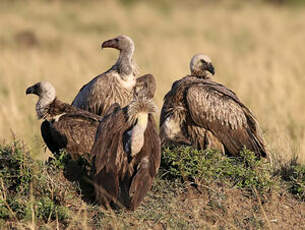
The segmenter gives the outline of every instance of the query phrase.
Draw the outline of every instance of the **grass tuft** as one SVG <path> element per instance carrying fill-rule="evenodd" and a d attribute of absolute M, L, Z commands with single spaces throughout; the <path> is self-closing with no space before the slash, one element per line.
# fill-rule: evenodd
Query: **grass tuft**
<path fill-rule="evenodd" d="M 17 225 L 19 221 L 24 222 L 30 221 L 34 217 L 37 221 L 45 224 L 51 221 L 59 220 L 65 223 L 70 217 L 67 205 L 71 203 L 73 196 L 78 195 L 77 186 L 74 186 L 63 177 L 61 167 L 58 160 L 51 164 L 45 164 L 40 161 L 33 160 L 20 141 L 15 141 L 10 144 L 5 144 L 0 147 L 0 181 L 1 185 L 0 190 L 0 218 L 4 220 L 15 220 Z"/>
<path fill-rule="evenodd" d="M 305 165 L 298 164 L 296 157 L 289 162 L 288 163 L 281 166 L 279 170 L 275 171 L 277 172 L 275 173 L 280 175 L 282 179 L 288 187 L 289 192 L 291 193 L 297 198 L 303 201 L 305 201 Z"/>
<path fill-rule="evenodd" d="M 253 152 L 245 149 L 240 152 L 240 156 L 236 157 L 228 157 L 223 155 L 219 152 L 212 150 L 206 150 L 202 151 L 196 150 L 191 147 L 179 146 L 181 147 L 168 148 L 164 149 L 161 166 L 165 173 L 166 178 L 173 179 L 181 178 L 184 181 L 190 180 L 195 182 L 195 184 L 211 184 L 212 182 L 227 183 L 232 186 L 249 191 L 253 191 L 254 188 L 261 192 L 265 192 L 271 189 L 273 184 L 270 172 L 270 165 L 266 163 L 262 160 L 258 160 Z"/>

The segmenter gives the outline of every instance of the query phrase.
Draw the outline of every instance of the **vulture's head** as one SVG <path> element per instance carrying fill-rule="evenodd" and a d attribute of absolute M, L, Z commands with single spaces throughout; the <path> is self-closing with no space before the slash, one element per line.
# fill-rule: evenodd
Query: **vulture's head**
<path fill-rule="evenodd" d="M 131 52 L 133 53 L 135 48 L 134 43 L 131 38 L 125 35 L 120 35 L 114 38 L 103 42 L 101 46 L 103 48 L 112 48 L 120 50 L 120 51 L 124 51 Z"/>
<path fill-rule="evenodd" d="M 210 58 L 207 56 L 203 54 L 197 54 L 193 56 L 190 63 L 190 68 L 191 74 L 200 78 L 209 78 L 210 73 L 211 74 L 214 75 L 215 73 L 215 69 Z"/>
<path fill-rule="evenodd" d="M 56 93 L 55 89 L 51 83 L 47 81 L 41 81 L 43 82 L 39 82 L 31 86 L 26 89 L 26 94 L 34 94 L 38 96 L 40 97 L 38 98 L 47 98 L 51 100 L 54 100 L 56 95 Z"/>
<path fill-rule="evenodd" d="M 56 93 L 55 89 L 51 83 L 47 81 L 41 81 L 43 82 L 39 82 L 31 86 L 26 89 L 26 94 L 34 94 L 38 96 L 40 98 L 39 99 L 36 105 L 36 110 L 38 118 L 39 119 L 45 117 L 45 107 L 52 103 L 56 97 Z"/>

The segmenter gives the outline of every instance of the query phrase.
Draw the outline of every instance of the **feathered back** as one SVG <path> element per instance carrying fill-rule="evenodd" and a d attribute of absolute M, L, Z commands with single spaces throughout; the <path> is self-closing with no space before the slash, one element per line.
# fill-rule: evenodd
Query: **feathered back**
<path fill-rule="evenodd" d="M 240 102 L 238 98 L 223 86 L 219 84 L 213 84 L 210 82 L 207 84 L 193 84 L 189 86 L 186 96 L 187 103 L 189 112 L 193 121 L 196 124 L 209 130 L 222 142 L 229 153 L 236 156 L 244 146 L 253 151 L 259 156 L 266 157 L 266 152 L 263 141 L 258 130 L 258 124 L 250 110 Z"/>

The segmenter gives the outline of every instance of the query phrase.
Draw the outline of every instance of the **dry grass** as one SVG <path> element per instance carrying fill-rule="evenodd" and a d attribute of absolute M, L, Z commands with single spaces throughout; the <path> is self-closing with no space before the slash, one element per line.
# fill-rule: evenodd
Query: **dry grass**
<path fill-rule="evenodd" d="M 134 213 L 125 209 L 105 210 L 92 201 L 92 190 L 84 176 L 82 168 L 77 162 L 66 159 L 62 161 L 58 160 L 44 164 L 31 158 L 29 153 L 20 142 L 16 141 L 8 145 L 0 145 L 0 229 L 82 229 L 86 230 L 93 229 L 133 229 L 137 230 L 146 229 L 162 230 L 169 229 L 261 229 L 304 229 L 305 225 L 304 221 L 305 209 L 304 201 L 295 198 L 289 193 L 285 184 L 277 177 L 272 177 L 273 182 L 263 191 L 260 186 L 262 181 L 258 184 L 252 183 L 252 192 L 248 189 L 234 186 L 227 180 L 220 180 L 212 171 L 216 169 L 220 174 L 222 170 L 227 170 L 239 163 L 228 164 L 224 167 L 211 165 L 206 170 L 211 175 L 197 180 L 197 186 L 190 186 L 190 182 L 181 183 L 181 179 L 167 178 L 163 176 L 169 171 L 162 169 L 154 181 L 152 189 L 146 196 L 139 208 Z M 259 166 L 264 163 L 249 159 L 245 160 L 253 166 L 254 171 L 263 174 L 267 171 Z M 207 181 L 212 176 L 214 180 Z M 208 163 L 206 157 L 203 162 Z M 216 154 L 211 154 L 212 159 Z M 245 165 L 240 165 L 242 170 Z M 257 165 L 261 170 L 257 171 Z M 233 174 L 232 179 L 237 177 Z M 251 177 L 245 178 L 250 181 Z M 169 165 L 169 169 L 174 167 Z M 256 177 L 261 177 L 259 173 Z M 218 158 L 213 160 L 222 160 Z"/>
<path fill-rule="evenodd" d="M 151 73 L 156 76 L 158 83 L 156 101 L 161 108 L 163 95 L 169 90 L 173 81 L 187 74 L 189 62 L 193 54 L 203 52 L 211 57 L 216 67 L 215 80 L 223 83 L 234 90 L 245 104 L 253 110 L 263 129 L 268 148 L 275 158 L 286 161 L 296 154 L 301 162 L 305 163 L 305 115 L 304 91 L 305 77 L 305 18 L 304 9 L 286 8 L 278 8 L 263 4 L 248 4 L 228 3 L 216 4 L 208 3 L 204 4 L 194 1 L 191 5 L 180 2 L 163 1 L 125 5 L 110 0 L 98 2 L 64 1 L 0 1 L 0 49 L 0 130 L 2 138 L 10 139 L 12 132 L 29 143 L 36 153 L 41 152 L 40 122 L 36 120 L 34 109 L 36 97 L 25 97 L 25 88 L 31 84 L 43 80 L 49 80 L 55 85 L 59 98 L 70 103 L 81 86 L 98 74 L 109 68 L 116 59 L 117 52 L 113 50 L 100 50 L 100 41 L 122 34 L 129 34 L 136 42 L 136 60 L 141 69 L 141 74 Z"/>

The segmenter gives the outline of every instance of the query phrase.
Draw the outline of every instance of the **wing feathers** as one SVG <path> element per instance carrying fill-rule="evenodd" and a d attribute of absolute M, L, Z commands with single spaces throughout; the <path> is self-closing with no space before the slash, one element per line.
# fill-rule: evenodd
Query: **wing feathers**
<path fill-rule="evenodd" d="M 246 116 L 240 106 L 235 102 L 228 97 L 222 95 L 217 92 L 208 89 L 203 85 L 195 85 L 188 89 L 186 97 L 190 113 L 194 121 L 199 125 L 206 126 L 205 122 L 207 121 L 211 122 L 216 120 L 223 125 L 228 126 L 233 129 L 237 129 L 246 126 L 247 122 Z"/>
<path fill-rule="evenodd" d="M 199 84 L 197 83 L 188 88 L 186 95 L 186 100 L 192 120 L 199 126 L 211 131 L 224 145 L 228 152 L 233 155 L 237 155 L 244 146 L 253 151 L 258 155 L 266 156 L 266 152 L 264 146 L 263 141 L 257 131 L 257 124 L 255 119 L 250 110 L 245 107 L 231 91 L 226 91 L 224 86 L 218 85 L 215 87 L 211 84 Z"/>
<path fill-rule="evenodd" d="M 148 170 L 149 165 L 143 162 L 139 163 L 142 164 L 140 168 L 138 170 L 132 181 L 129 191 L 129 195 L 131 199 L 129 206 L 130 211 L 131 210 L 135 210 L 135 209 L 140 203 L 143 199 L 146 194 L 150 189 L 152 184 L 153 177 L 149 174 L 149 168 Z"/>
<path fill-rule="evenodd" d="M 125 124 L 125 118 L 122 110 L 118 110 L 113 113 L 107 116 L 101 123 L 98 128 L 96 139 L 91 152 L 92 157 L 95 157 L 95 161 L 96 173 L 97 174 L 105 167 L 116 167 L 122 163 L 122 157 L 119 156 L 122 152 L 120 148 L 122 144 L 122 133 L 124 132 Z"/>

